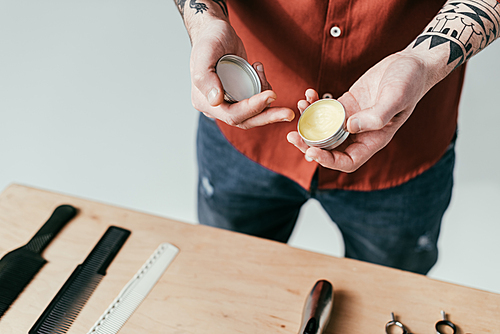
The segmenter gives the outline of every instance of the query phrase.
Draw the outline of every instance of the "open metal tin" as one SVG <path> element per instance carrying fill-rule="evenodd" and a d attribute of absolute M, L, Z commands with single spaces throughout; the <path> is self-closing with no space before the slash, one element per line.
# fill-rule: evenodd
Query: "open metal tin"
<path fill-rule="evenodd" d="M 323 99 L 315 102 L 305 109 L 298 121 L 298 132 L 301 137 L 308 146 L 316 147 L 327 150 L 331 150 L 337 147 L 345 141 L 349 134 L 346 129 L 346 113 L 342 104 L 338 101 L 334 99 Z"/>

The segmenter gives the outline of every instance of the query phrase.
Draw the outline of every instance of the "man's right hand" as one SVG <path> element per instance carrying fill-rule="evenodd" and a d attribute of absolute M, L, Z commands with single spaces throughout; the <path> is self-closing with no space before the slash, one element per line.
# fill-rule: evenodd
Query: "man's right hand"
<path fill-rule="evenodd" d="M 292 121 L 295 113 L 289 108 L 281 107 L 270 107 L 270 104 L 276 100 L 276 93 L 272 90 L 265 76 L 263 66 L 259 61 L 252 65 L 256 70 L 261 80 L 262 92 L 248 99 L 232 104 L 225 101 L 223 86 L 215 71 L 215 66 L 219 58 L 227 54 L 234 54 L 246 59 L 246 53 L 242 42 L 228 21 L 207 13 L 203 14 L 186 13 L 185 20 L 192 43 L 190 66 L 192 85 L 192 103 L 195 108 L 209 117 L 218 119 L 230 125 L 245 129 L 283 121 Z"/>

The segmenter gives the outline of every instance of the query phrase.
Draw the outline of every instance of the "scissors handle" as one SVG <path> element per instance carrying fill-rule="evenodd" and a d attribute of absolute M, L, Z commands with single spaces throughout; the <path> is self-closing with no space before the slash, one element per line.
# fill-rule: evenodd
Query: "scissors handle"
<path fill-rule="evenodd" d="M 391 321 L 387 322 L 385 328 L 386 334 L 390 334 L 389 329 L 390 327 L 394 326 L 398 327 L 402 330 L 401 334 L 412 334 L 407 331 L 405 326 L 400 322 L 396 320 L 395 319 L 394 313 L 391 312 Z"/>
<path fill-rule="evenodd" d="M 438 321 L 435 325 L 436 333 L 439 334 L 445 334 L 440 331 L 443 327 L 448 327 L 452 329 L 453 330 L 452 334 L 455 334 L 457 329 L 455 324 L 450 321 L 446 319 L 446 313 L 443 311 L 441 311 L 442 316 L 443 320 Z"/>

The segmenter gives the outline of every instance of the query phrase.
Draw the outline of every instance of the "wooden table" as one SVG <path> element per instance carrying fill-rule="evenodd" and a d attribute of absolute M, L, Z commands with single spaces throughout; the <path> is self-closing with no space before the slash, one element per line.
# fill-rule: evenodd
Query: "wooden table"
<path fill-rule="evenodd" d="M 342 259 L 293 248 L 288 245 L 204 226 L 188 224 L 78 198 L 12 184 L 0 196 L 0 257 L 28 241 L 59 204 L 71 204 L 80 210 L 77 216 L 65 227 L 45 250 L 43 256 L 48 262 L 10 308 L 0 321 L 0 334 L 27 333 L 76 266 L 82 262 L 109 226 L 116 225 L 132 230 L 131 235 L 112 263 L 103 279 L 70 329 L 68 333 L 86 333 L 141 266 L 161 243 L 168 242 L 178 246 L 180 252 L 149 295 L 123 327 L 120 333 L 218 333 L 298 333 L 303 305 L 308 294 L 318 279 L 328 279 L 335 287 L 335 297 L 333 313 L 327 332 L 353 334 L 382 333 L 392 311 L 415 334 L 434 334 L 434 323 L 440 319 L 440 311 L 445 309 L 449 319 L 459 327 L 458 333 L 500 333 L 500 295 L 433 280 L 423 276 L 348 259 Z"/>

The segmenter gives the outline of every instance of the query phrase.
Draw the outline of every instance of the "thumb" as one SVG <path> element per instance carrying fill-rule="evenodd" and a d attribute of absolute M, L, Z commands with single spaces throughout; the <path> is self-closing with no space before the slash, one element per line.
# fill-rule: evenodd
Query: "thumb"
<path fill-rule="evenodd" d="M 201 70 L 197 70 L 193 71 L 193 85 L 204 95 L 211 106 L 216 106 L 220 105 L 223 101 L 224 94 L 224 90 L 221 82 L 218 76 L 215 71 L 214 67 L 210 68 L 206 68 Z"/>
<path fill-rule="evenodd" d="M 382 124 L 383 122 L 373 114 L 372 108 L 366 109 L 359 112 L 348 118 L 347 123 L 347 128 L 348 132 L 352 134 L 382 129 L 381 128 L 386 124 Z"/>
<path fill-rule="evenodd" d="M 392 103 L 386 104 L 378 102 L 373 106 L 359 111 L 350 116 L 347 121 L 347 128 L 348 132 L 353 134 L 371 131 L 379 130 L 385 127 L 390 122 L 393 117 L 402 110 Z"/>

